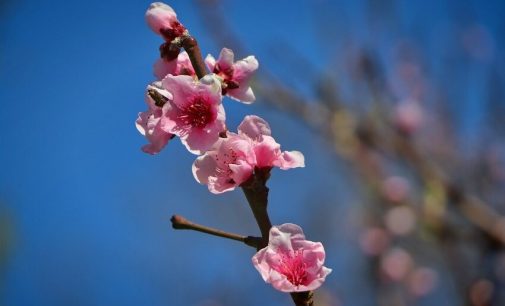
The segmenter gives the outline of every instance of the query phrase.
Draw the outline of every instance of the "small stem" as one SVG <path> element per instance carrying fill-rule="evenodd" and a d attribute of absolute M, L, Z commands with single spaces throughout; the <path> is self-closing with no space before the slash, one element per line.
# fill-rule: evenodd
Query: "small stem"
<path fill-rule="evenodd" d="M 190 36 L 182 38 L 181 45 L 186 51 L 189 57 L 196 74 L 199 79 L 203 78 L 207 74 L 207 70 L 199 47 L 197 42 L 195 38 Z"/>
<path fill-rule="evenodd" d="M 216 236 L 233 240 L 242 242 L 249 246 L 257 248 L 259 244 L 259 238 L 250 236 L 243 236 L 236 234 L 227 232 L 213 228 L 201 225 L 190 221 L 183 217 L 179 215 L 173 215 L 171 219 L 173 229 L 192 230 Z"/>
<path fill-rule="evenodd" d="M 258 250 L 267 246 L 269 238 L 269 232 L 272 225 L 267 210 L 269 188 L 265 186 L 270 174 L 270 168 L 264 168 L 262 169 L 255 169 L 254 175 L 244 183 L 241 186 L 261 232 L 262 238 L 261 244 L 258 246 Z"/>
<path fill-rule="evenodd" d="M 293 292 L 292 291 L 291 296 L 296 306 L 312 306 L 314 305 L 313 296 L 313 291 L 306 291 L 304 292 Z"/>
<path fill-rule="evenodd" d="M 264 248 L 268 245 L 269 233 L 271 226 L 272 228 L 271 222 L 269 218 L 266 206 L 267 202 L 266 198 L 268 194 L 268 188 L 264 186 L 264 189 L 256 188 L 250 188 L 242 187 L 243 191 L 247 199 L 258 225 L 261 232 L 262 239 L 261 243 L 258 247 L 258 249 Z"/>

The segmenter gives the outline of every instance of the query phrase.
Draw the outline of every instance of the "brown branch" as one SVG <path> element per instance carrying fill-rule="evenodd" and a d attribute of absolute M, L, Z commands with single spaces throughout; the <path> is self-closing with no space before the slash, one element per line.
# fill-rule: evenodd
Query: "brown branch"
<path fill-rule="evenodd" d="M 199 47 L 197 42 L 195 38 L 191 36 L 187 36 L 182 38 L 181 45 L 186 51 L 189 57 L 196 74 L 199 79 L 203 78 L 207 74 L 207 70 Z"/>
<path fill-rule="evenodd" d="M 267 247 L 269 238 L 269 232 L 272 225 L 267 212 L 268 196 L 269 189 L 266 186 L 266 182 L 270 175 L 270 168 L 265 168 L 263 169 L 256 169 L 251 178 L 241 185 L 243 191 L 246 197 L 262 235 L 262 240 L 257 250 Z"/>
<path fill-rule="evenodd" d="M 173 215 L 171 219 L 172 226 L 174 229 L 187 230 L 192 230 L 212 235 L 237 241 L 242 242 L 251 247 L 257 248 L 260 243 L 260 238 L 256 237 L 248 236 L 244 236 L 232 233 L 227 232 L 213 228 L 201 225 L 190 221 L 183 217 L 179 215 Z"/>
<path fill-rule="evenodd" d="M 303 292 L 295 292 L 291 293 L 291 296 L 296 306 L 312 306 L 314 305 L 313 294 L 314 296 L 313 291 L 307 291 Z"/>

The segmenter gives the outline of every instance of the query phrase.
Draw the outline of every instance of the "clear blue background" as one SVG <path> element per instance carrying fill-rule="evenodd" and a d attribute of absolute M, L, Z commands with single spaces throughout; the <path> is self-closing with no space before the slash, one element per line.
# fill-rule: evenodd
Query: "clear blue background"
<path fill-rule="evenodd" d="M 198 222 L 245 234 L 256 234 L 257 230 L 240 189 L 220 196 L 212 195 L 192 178 L 191 167 L 194 158 L 175 140 L 159 156 L 148 156 L 139 150 L 145 141 L 133 126 L 137 113 L 144 110 L 143 95 L 146 84 L 153 80 L 152 67 L 161 40 L 148 29 L 143 19 L 149 1 L 26 1 L 5 2 L 0 11 L 0 210 L 8 225 L 4 233 L 9 239 L 1 278 L 0 305 L 100 305 L 289 305 L 289 297 L 265 286 L 249 261 L 254 251 L 239 244 L 188 232 L 177 232 L 170 229 L 169 217 L 176 212 Z M 394 12 L 400 27 L 389 28 L 387 21 L 375 22 L 369 12 L 389 6 L 370 7 L 367 1 L 321 1 L 226 1 L 227 18 L 250 51 L 237 57 L 256 54 L 262 66 L 287 79 L 291 73 L 272 54 L 279 41 L 285 41 L 308 59 L 315 69 L 326 70 L 325 63 L 341 55 L 349 41 L 372 49 L 387 62 L 392 42 L 403 35 L 409 37 L 419 45 L 431 75 L 458 104 L 458 114 L 462 119 L 461 130 L 473 139 L 481 122 L 482 106 L 478 102 L 486 97 L 486 74 L 491 68 L 503 75 L 504 5 L 499 1 L 482 3 L 475 1 L 398 1 Z M 373 305 L 370 286 L 365 280 L 354 232 L 348 184 L 338 175 L 340 170 L 320 139 L 288 116 L 259 103 L 247 106 L 226 100 L 228 125 L 235 128 L 245 114 L 258 114 L 270 122 L 275 136 L 285 149 L 303 151 L 308 167 L 284 172 L 276 169 L 271 180 L 270 210 L 274 223 L 294 222 L 302 225 L 311 240 L 322 240 L 327 247 L 327 266 L 335 268 L 321 292 L 340 298 L 347 305 Z M 456 71 L 443 71 L 441 61 L 466 59 L 456 40 L 459 27 L 474 23 L 484 24 L 494 39 L 494 58 L 488 62 L 471 61 Z M 193 1 L 171 1 L 180 19 L 199 40 L 203 53 L 217 54 L 222 46 L 215 45 L 203 26 Z M 315 47 L 321 25 L 328 31 L 330 48 Z M 295 69 L 312 69 L 301 62 Z"/>

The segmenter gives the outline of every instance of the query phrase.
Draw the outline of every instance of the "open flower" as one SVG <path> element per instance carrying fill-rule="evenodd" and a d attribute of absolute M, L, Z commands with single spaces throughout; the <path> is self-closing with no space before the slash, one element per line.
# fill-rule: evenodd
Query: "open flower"
<path fill-rule="evenodd" d="M 304 167 L 304 157 L 302 153 L 298 151 L 281 151 L 280 146 L 271 135 L 271 130 L 269 125 L 266 121 L 259 117 L 254 115 L 250 115 L 245 117 L 241 124 L 239 125 L 238 130 L 239 135 L 250 140 L 252 144 L 256 159 L 255 167 L 260 168 L 267 168 L 278 167 L 283 170 L 299 167 Z"/>
<path fill-rule="evenodd" d="M 183 36 L 186 32 L 186 28 L 178 21 L 177 16 L 174 10 L 169 6 L 163 3 L 159 2 L 155 2 L 150 5 L 145 15 L 146 21 L 151 29 L 156 33 L 162 35 L 166 41 L 170 42 L 179 37 Z"/>
<path fill-rule="evenodd" d="M 205 60 L 206 64 L 210 70 L 221 78 L 223 83 L 222 88 L 222 93 L 236 100 L 246 103 L 252 103 L 255 99 L 254 93 L 249 85 L 249 81 L 254 72 L 258 69 L 258 62 L 254 56 L 249 56 L 239 61 L 234 62 L 234 54 L 232 50 L 225 48 L 223 48 L 217 61 L 215 59 L 212 55 L 208 55 Z"/>
<path fill-rule="evenodd" d="M 255 162 L 255 157 L 253 149 L 250 142 L 237 134 L 229 133 L 226 138 L 220 138 L 213 147 L 212 149 L 196 159 L 193 165 L 192 169 L 194 177 L 199 183 L 208 185 L 209 192 L 217 194 L 232 190 L 247 180 L 253 173 Z"/>
<path fill-rule="evenodd" d="M 203 155 L 197 158 L 193 165 L 193 173 L 195 178 L 199 183 L 208 185 L 209 191 L 216 194 L 232 190 L 249 179 L 256 169 L 278 167 L 284 170 L 292 168 L 304 166 L 304 157 L 299 151 L 288 151 L 282 152 L 279 145 L 271 136 L 270 128 L 267 122 L 257 116 L 246 116 L 238 128 L 238 134 L 228 132 L 225 138 L 219 138 L 217 142 Z"/>
<path fill-rule="evenodd" d="M 148 92 L 155 91 L 164 102 L 172 96 L 167 92 L 153 85 L 148 85 L 145 96 L 145 101 L 148 106 L 148 110 L 144 112 L 139 113 L 136 123 L 137 130 L 149 141 L 149 144 L 143 146 L 142 150 L 146 153 L 153 155 L 159 153 L 173 136 L 172 134 L 161 129 L 162 111 L 161 105 L 156 105 L 156 103 Z"/>
<path fill-rule="evenodd" d="M 155 62 L 154 67 L 154 74 L 158 80 L 162 80 L 166 76 L 169 74 L 176 76 L 177 75 L 185 75 L 194 76 L 195 72 L 188 55 L 184 50 L 183 52 L 179 53 L 176 59 L 172 60 L 168 60 L 164 58 L 160 58 Z"/>
<path fill-rule="evenodd" d="M 207 75 L 199 81 L 188 75 L 181 75 L 177 76 L 169 75 L 162 80 L 163 88 L 172 94 L 172 98 L 163 107 L 163 119 L 161 122 L 161 127 L 164 131 L 179 136 L 182 142 L 190 152 L 197 154 L 201 154 L 209 149 L 218 139 L 221 132 L 225 131 L 225 113 L 221 102 L 222 100 L 220 84 L 212 75 Z"/>
<path fill-rule="evenodd" d="M 314 290 L 321 286 L 331 269 L 323 266 L 325 259 L 325 253 L 323 245 L 319 242 L 314 242 L 306 240 L 302 229 L 297 225 L 288 223 L 278 226 L 273 226 L 270 231 L 268 246 L 260 250 L 253 256 L 252 261 L 256 269 L 258 270 L 265 282 L 270 283 L 276 289 L 283 292 L 301 292 Z"/>

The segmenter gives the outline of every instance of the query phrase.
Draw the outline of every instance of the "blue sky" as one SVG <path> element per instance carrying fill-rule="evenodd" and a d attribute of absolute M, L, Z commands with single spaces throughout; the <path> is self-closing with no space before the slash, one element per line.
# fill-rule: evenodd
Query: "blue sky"
<path fill-rule="evenodd" d="M 133 126 L 136 114 L 144 109 L 143 96 L 145 87 L 153 78 L 151 69 L 161 40 L 146 27 L 143 16 L 149 1 L 33 1 L 8 2 L 1 14 L 0 35 L 0 212 L 9 216 L 12 236 L 0 296 L 0 303 L 6 305 L 214 305 L 212 299 L 231 306 L 245 296 L 244 305 L 255 305 L 263 294 L 274 305 L 290 303 L 287 297 L 264 285 L 250 263 L 252 250 L 234 243 L 186 232 L 174 232 L 169 225 L 169 218 L 175 212 L 199 222 L 246 234 L 254 234 L 257 230 L 240 190 L 220 196 L 213 195 L 193 179 L 190 169 L 194 158 L 175 140 L 158 156 L 149 156 L 139 151 L 144 141 Z M 503 33 L 502 5 L 479 6 L 470 0 L 458 20 L 451 1 L 411 1 L 397 6 L 404 27 L 394 33 L 385 28 L 378 37 L 372 37 L 368 28 L 365 1 L 315 1 L 317 7 L 328 7 L 333 10 L 313 10 L 309 2 L 295 1 L 268 2 L 264 1 L 236 2 L 228 1 L 230 22 L 245 41 L 247 49 L 258 57 L 261 67 L 267 65 L 281 76 L 288 74 L 271 55 L 273 41 L 280 37 L 309 58 L 315 67 L 323 69 L 327 58 L 333 56 L 329 49 L 309 47 L 317 40 L 316 23 L 335 22 L 339 26 L 328 30 L 331 36 L 352 32 L 356 43 L 378 47 L 377 53 L 387 57 L 389 44 L 397 35 L 409 35 L 421 43 L 428 40 L 426 61 L 437 78 L 444 79 L 448 75 L 437 70 L 438 46 L 445 39 L 433 34 L 433 25 L 445 25 L 446 30 L 466 18 L 484 23 L 494 36 Z M 345 275 L 359 270 L 360 260 L 349 261 L 355 254 L 354 243 L 337 214 L 325 228 L 335 233 L 322 235 L 315 229 L 319 216 L 310 216 L 311 211 L 320 213 L 335 198 L 348 192 L 335 171 L 327 171 L 332 155 L 323 150 L 322 141 L 287 115 L 272 110 L 260 103 L 247 106 L 226 100 L 229 126 L 236 126 L 246 114 L 259 114 L 271 123 L 274 135 L 286 150 L 302 150 L 307 160 L 307 168 L 286 172 L 275 170 L 271 182 L 271 212 L 274 223 L 295 222 L 315 233 L 314 241 L 330 236 L 328 264 L 336 270 L 328 282 L 328 291 L 346 295 L 366 291 L 368 287 Z M 181 20 L 199 40 L 203 53 L 217 54 L 221 46 L 214 45 L 199 19 L 192 1 L 172 1 Z M 467 93 L 454 95 L 481 99 L 486 88 L 479 79 L 479 71 L 489 69 L 494 63 L 475 66 L 476 75 L 457 80 L 459 86 L 474 84 Z M 460 103 L 472 113 L 480 111 L 470 98 Z M 369 305 L 366 293 L 347 305 Z M 351 203 L 339 203 L 331 211 L 345 213 Z M 496 49 L 502 54 L 503 41 L 496 41 Z M 422 16 L 434 19 L 420 27 Z M 342 50 L 343 42 L 336 41 L 335 50 Z M 220 290 L 231 285 L 233 293 Z M 321 203 L 312 203 L 312 198 L 322 199 Z M 479 117 L 468 117 L 479 123 Z"/>

